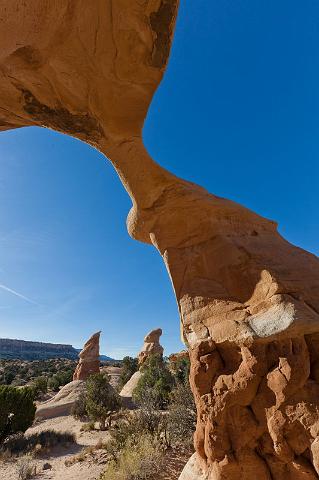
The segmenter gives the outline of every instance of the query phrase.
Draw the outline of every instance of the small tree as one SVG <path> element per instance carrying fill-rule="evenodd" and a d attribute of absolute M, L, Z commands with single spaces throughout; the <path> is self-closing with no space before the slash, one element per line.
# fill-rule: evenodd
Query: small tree
<path fill-rule="evenodd" d="M 59 389 L 60 384 L 58 378 L 54 375 L 48 379 L 48 383 L 47 385 L 49 389 L 54 391 L 58 391 Z"/>
<path fill-rule="evenodd" d="M 113 412 L 119 410 L 121 404 L 119 396 L 109 382 L 108 376 L 99 372 L 89 377 L 86 383 L 86 409 L 89 417 L 94 421 L 98 421 L 100 425 L 100 430 L 105 430 L 107 419 L 108 421 L 108 426 L 111 427 L 111 417 Z"/>
<path fill-rule="evenodd" d="M 86 401 L 87 403 L 86 396 L 86 392 L 81 392 L 78 398 L 73 405 L 71 409 L 71 413 L 74 418 L 79 419 L 84 419 L 87 415 L 87 410 Z"/>
<path fill-rule="evenodd" d="M 170 398 L 170 403 L 168 409 L 168 414 L 165 420 L 166 439 L 169 438 L 169 443 L 174 445 L 181 444 L 188 446 L 192 445 L 194 431 L 196 426 L 196 408 L 193 395 L 191 391 L 189 383 L 178 383 L 171 393 Z"/>
<path fill-rule="evenodd" d="M 139 368 L 138 363 L 138 359 L 127 356 L 123 358 L 123 359 L 121 367 L 122 367 L 122 371 L 120 377 L 120 387 L 122 387 L 129 381 L 132 376 L 138 369 Z"/>
<path fill-rule="evenodd" d="M 41 393 L 43 394 L 47 393 L 48 385 L 48 380 L 47 378 L 43 376 L 38 376 L 40 377 L 36 377 L 32 382 L 32 388 L 34 389 L 35 397 L 39 396 Z"/>
<path fill-rule="evenodd" d="M 0 444 L 7 436 L 20 432 L 24 432 L 33 424 L 36 408 L 34 402 L 34 393 L 32 389 L 27 387 L 23 388 L 17 388 L 9 386 L 0 386 Z"/>
<path fill-rule="evenodd" d="M 141 405 L 148 405 L 149 408 L 159 409 L 163 409 L 167 407 L 169 400 L 169 396 L 174 384 L 174 379 L 168 368 L 167 363 L 162 357 L 161 355 L 151 355 L 145 362 L 141 369 L 143 374 L 140 379 L 133 393 L 133 398 L 135 402 Z"/>
<path fill-rule="evenodd" d="M 170 368 L 173 374 L 176 384 L 180 383 L 186 385 L 189 381 L 190 366 L 190 362 L 189 358 L 182 358 L 174 361 L 170 360 Z"/>

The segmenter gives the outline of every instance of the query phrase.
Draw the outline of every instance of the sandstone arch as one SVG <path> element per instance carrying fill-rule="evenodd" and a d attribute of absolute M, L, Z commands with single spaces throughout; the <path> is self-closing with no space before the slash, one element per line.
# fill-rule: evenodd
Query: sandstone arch
<path fill-rule="evenodd" d="M 315 256 L 291 245 L 278 234 L 276 224 L 231 201 L 211 195 L 201 187 L 177 178 L 154 162 L 144 148 L 141 133 L 148 106 L 166 68 L 179 0 L 0 0 L 0 130 L 36 125 L 47 127 L 76 137 L 94 146 L 111 160 L 131 198 L 133 205 L 127 221 L 129 233 L 136 239 L 154 245 L 162 255 L 173 283 L 180 312 L 183 333 L 191 358 L 191 382 L 198 409 L 198 421 L 195 443 L 197 454 L 183 478 L 199 478 L 200 467 L 209 480 L 223 479 L 266 480 L 310 480 L 319 477 L 319 263 Z"/>

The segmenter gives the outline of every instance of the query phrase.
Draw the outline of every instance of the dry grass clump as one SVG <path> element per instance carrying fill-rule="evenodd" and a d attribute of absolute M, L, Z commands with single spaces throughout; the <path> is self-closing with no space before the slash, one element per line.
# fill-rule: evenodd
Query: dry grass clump
<path fill-rule="evenodd" d="M 19 480 L 25 480 L 32 479 L 37 473 L 36 465 L 35 465 L 30 457 L 31 456 L 26 456 L 22 458 L 21 458 L 18 464 L 18 476 Z"/>
<path fill-rule="evenodd" d="M 155 476 L 160 472 L 161 464 L 164 457 L 164 453 L 161 447 L 154 439 L 151 435 L 145 434 L 140 436 L 139 440 L 133 443 L 128 441 L 125 446 L 121 451 L 117 460 L 110 462 L 103 475 L 102 480 L 150 480 L 156 478 Z"/>
<path fill-rule="evenodd" d="M 81 427 L 80 431 L 83 432 L 90 432 L 95 430 L 95 422 L 88 422 L 90 423 L 86 423 Z"/>
<path fill-rule="evenodd" d="M 7 438 L 1 447 L 1 451 L 5 457 L 29 453 L 36 454 L 46 452 L 55 447 L 61 445 L 67 446 L 76 442 L 74 434 L 67 432 L 58 432 L 51 430 L 46 430 L 29 436 L 25 436 L 22 434 L 16 434 Z"/>

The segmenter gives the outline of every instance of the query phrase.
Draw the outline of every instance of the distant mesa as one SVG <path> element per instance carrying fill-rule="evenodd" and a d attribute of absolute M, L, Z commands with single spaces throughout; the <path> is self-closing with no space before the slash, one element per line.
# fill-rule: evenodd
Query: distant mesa
<path fill-rule="evenodd" d="M 85 380 L 91 375 L 100 372 L 100 358 L 99 348 L 100 336 L 101 332 L 99 331 L 91 336 L 89 340 L 85 344 L 82 351 L 79 354 L 79 361 L 76 368 L 73 376 L 73 380 Z"/>
<path fill-rule="evenodd" d="M 61 358 L 73 360 L 77 360 L 81 350 L 75 348 L 71 345 L 65 344 L 59 344 L 13 339 L 0 339 L 0 359 L 25 360 L 33 361 L 36 360 L 44 360 L 57 358 Z M 100 361 L 114 361 L 114 359 L 104 355 L 100 355 Z"/>
<path fill-rule="evenodd" d="M 78 358 L 78 352 L 72 345 L 47 343 L 12 339 L 0 339 L 0 359 L 10 359 L 33 360 L 42 360 L 56 358 L 64 358 L 73 360 Z"/>

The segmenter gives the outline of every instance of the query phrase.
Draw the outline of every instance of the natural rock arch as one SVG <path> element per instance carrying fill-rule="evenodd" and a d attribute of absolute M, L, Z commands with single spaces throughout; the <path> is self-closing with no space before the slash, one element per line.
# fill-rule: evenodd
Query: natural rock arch
<path fill-rule="evenodd" d="M 51 128 L 76 137 L 94 146 L 111 160 L 134 203 L 126 224 L 132 237 L 155 246 L 163 257 L 173 284 L 180 312 L 183 335 L 189 349 L 191 361 L 191 381 L 198 411 L 198 421 L 195 442 L 197 454 L 184 477 L 195 478 L 200 464 L 208 479 L 228 479 L 293 480 L 318 478 L 319 468 L 319 263 L 315 256 L 291 245 L 278 234 L 276 224 L 233 202 L 211 195 L 201 187 L 177 178 L 154 162 L 144 148 L 141 135 L 143 123 L 153 95 L 163 75 L 167 62 L 179 0 L 0 0 L 0 130 L 36 125 Z"/>

